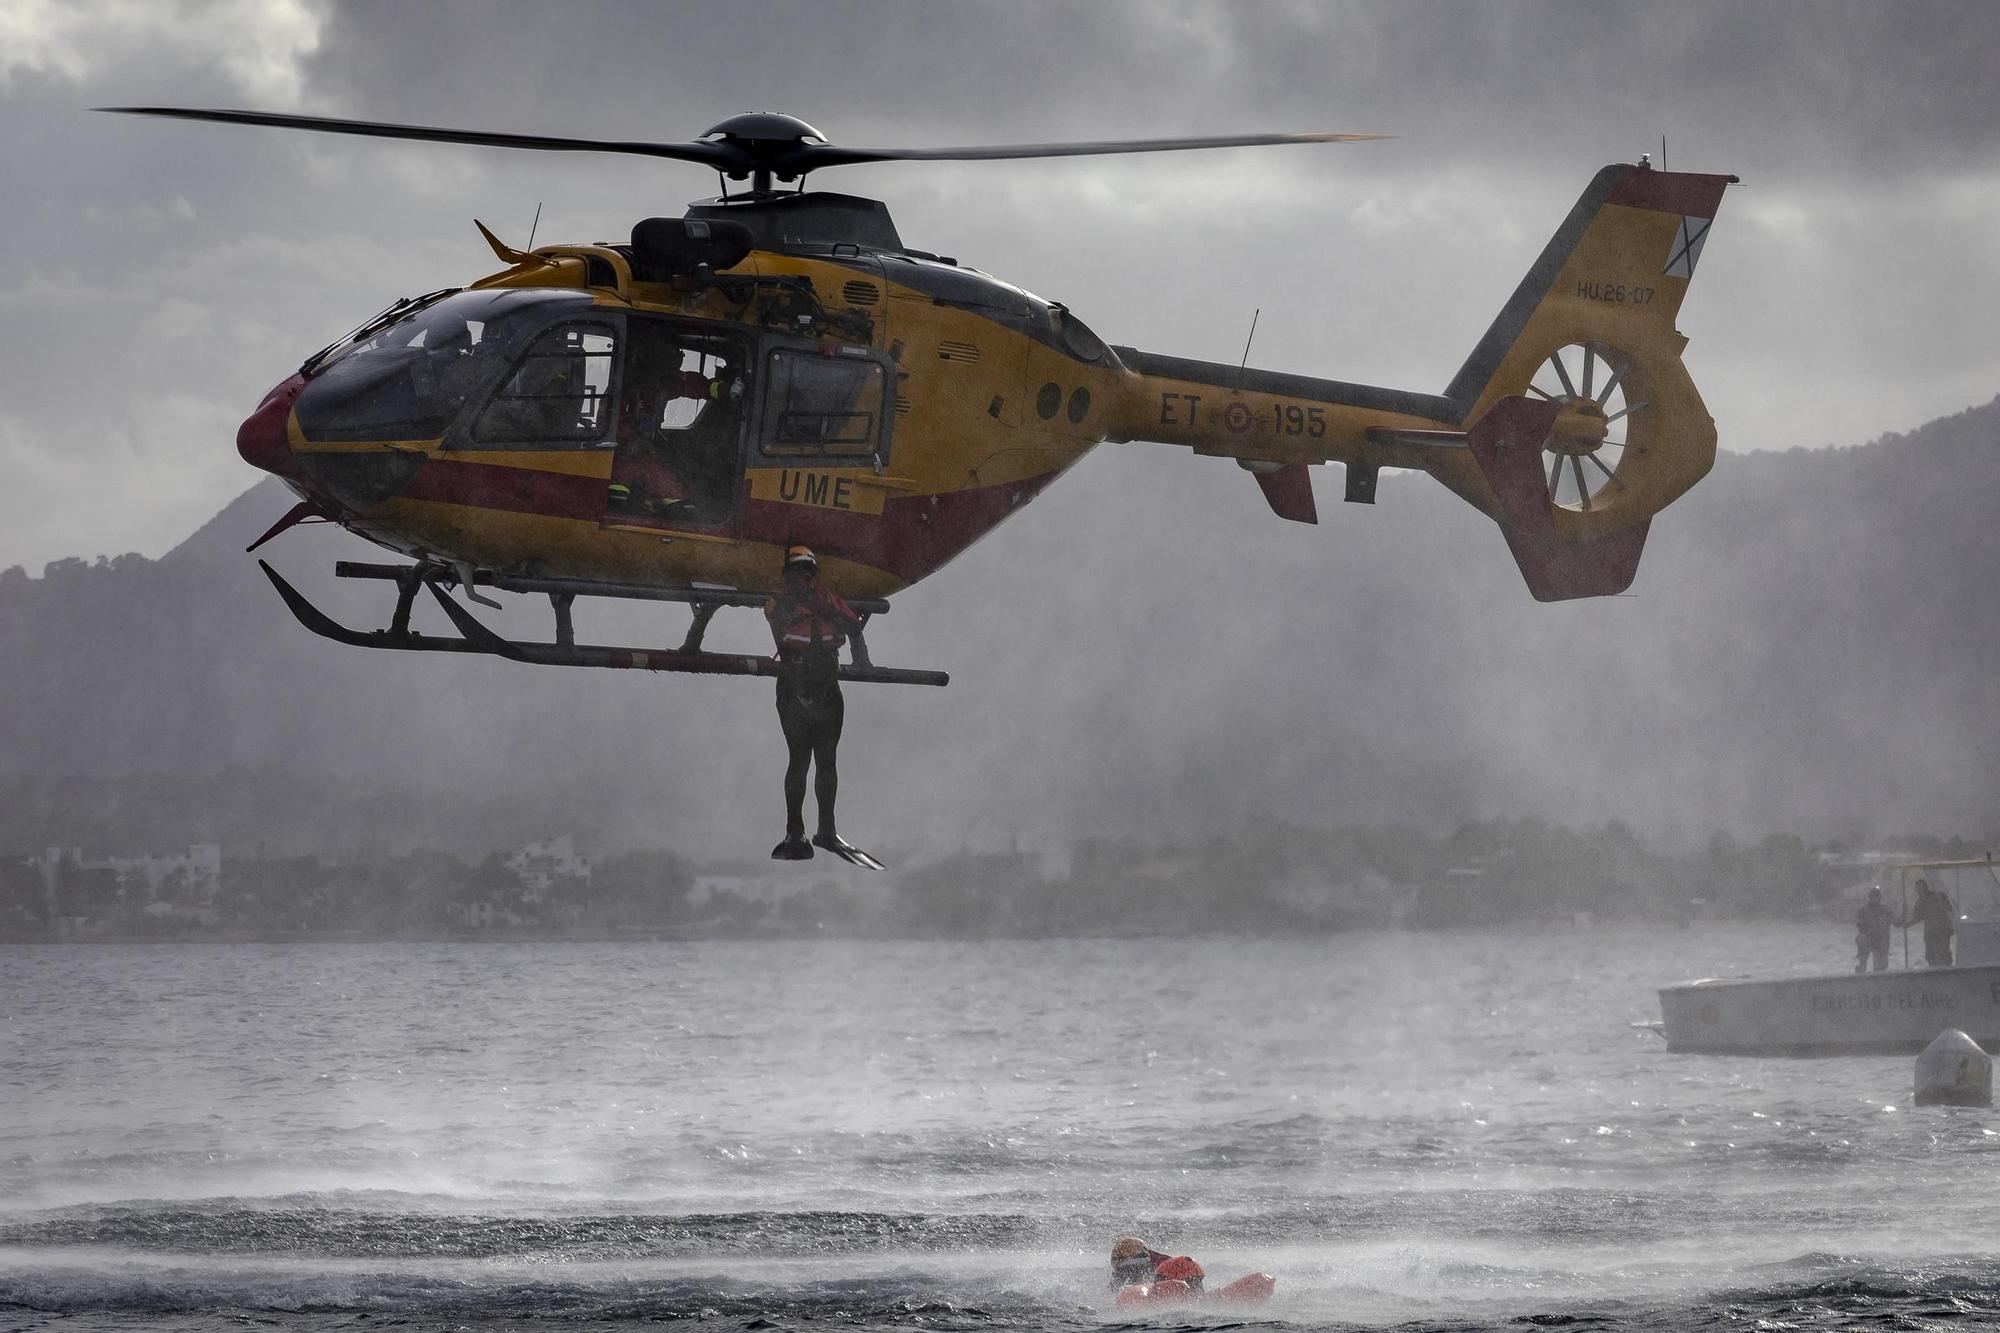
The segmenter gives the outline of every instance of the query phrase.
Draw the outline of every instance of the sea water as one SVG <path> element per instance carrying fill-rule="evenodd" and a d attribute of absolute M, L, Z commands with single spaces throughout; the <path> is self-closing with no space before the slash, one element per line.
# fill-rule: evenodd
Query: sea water
<path fill-rule="evenodd" d="M 1851 942 L 1842 927 L 1709 927 L 1349 934 L 1321 938 L 993 942 L 529 942 L 22 946 L 0 949 L 0 1329 L 489 1327 L 575 1329 L 664 1320 L 695 1328 L 1088 1329 L 1112 1320 L 1104 1288 L 1110 1239 L 1124 1232 L 1202 1261 L 1215 1284 L 1256 1268 L 1279 1275 L 1276 1300 L 1248 1317 L 1301 1328 L 1923 1327 L 2000 1321 L 2000 1119 L 1983 1110 L 1911 1107 L 1909 1059 L 1760 1060 L 1672 1055 L 1633 1022 L 1658 1018 L 1655 988 L 1694 976 L 1842 971 Z M 1202 1325 L 1223 1315 L 1160 1310 L 1149 1323 Z"/>

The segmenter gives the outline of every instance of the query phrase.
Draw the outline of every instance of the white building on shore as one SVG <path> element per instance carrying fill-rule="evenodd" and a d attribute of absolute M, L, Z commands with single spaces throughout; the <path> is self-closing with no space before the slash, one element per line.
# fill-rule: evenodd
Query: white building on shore
<path fill-rule="evenodd" d="M 587 886 L 591 877 L 590 858 L 577 854 L 572 835 L 565 834 L 558 837 L 525 845 L 508 856 L 505 864 L 518 874 L 528 891 L 530 901 L 540 901 L 560 879 L 574 879 Z"/>

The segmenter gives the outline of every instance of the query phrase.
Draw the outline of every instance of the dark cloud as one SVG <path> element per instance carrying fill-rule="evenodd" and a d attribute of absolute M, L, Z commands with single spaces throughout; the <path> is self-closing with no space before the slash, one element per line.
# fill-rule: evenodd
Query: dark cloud
<path fill-rule="evenodd" d="M 1720 165 L 1731 150 L 1757 146 L 1821 172 L 1959 170 L 1992 163 L 2000 91 L 1984 66 L 2000 37 L 2000 9 L 1968 2 L 1614 5 L 1592 0 L 1486 5 L 1390 2 L 1359 4 L 876 4 L 623 5 L 349 4 L 337 6 L 306 69 L 314 93 L 356 115 L 391 104 L 407 113 L 527 127 L 530 109 L 568 131 L 688 137 L 734 109 L 789 108 L 846 142 L 979 141 L 1278 127 L 1380 129 L 1410 135 L 1429 164 L 1521 153 L 1621 157 L 1665 134 Z"/>

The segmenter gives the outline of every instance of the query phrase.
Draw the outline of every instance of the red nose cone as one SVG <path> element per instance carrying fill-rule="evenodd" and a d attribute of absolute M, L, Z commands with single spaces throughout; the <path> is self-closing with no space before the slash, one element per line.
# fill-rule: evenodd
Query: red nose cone
<path fill-rule="evenodd" d="M 293 478 L 297 476 L 288 438 L 288 423 L 292 409 L 305 383 L 304 376 L 295 375 L 270 391 L 258 407 L 240 426 L 236 445 L 240 455 L 253 466 L 283 477 Z"/>

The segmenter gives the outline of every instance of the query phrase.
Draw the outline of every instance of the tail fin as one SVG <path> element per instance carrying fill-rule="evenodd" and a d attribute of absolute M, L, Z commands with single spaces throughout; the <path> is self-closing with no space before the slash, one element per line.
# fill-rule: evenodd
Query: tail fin
<path fill-rule="evenodd" d="M 1484 487 L 1464 476 L 1462 489 L 1500 523 L 1533 593 L 1541 601 L 1618 592 L 1629 586 L 1650 517 L 1692 487 L 1713 465 L 1716 437 L 1713 423 L 1680 358 L 1686 341 L 1673 325 L 1726 185 L 1736 177 L 1658 171 L 1643 163 L 1607 167 L 1599 172 L 1445 392 L 1459 411 Z"/>

